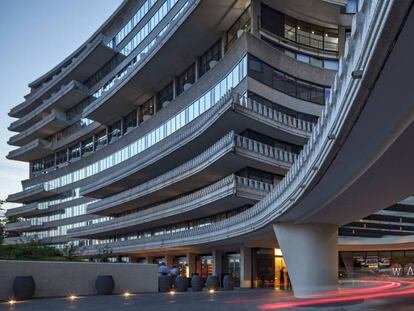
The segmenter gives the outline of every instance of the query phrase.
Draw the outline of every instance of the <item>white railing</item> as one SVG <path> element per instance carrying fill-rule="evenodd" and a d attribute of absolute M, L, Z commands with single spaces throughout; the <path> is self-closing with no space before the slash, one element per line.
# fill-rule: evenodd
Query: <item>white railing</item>
<path fill-rule="evenodd" d="M 137 186 L 120 193 L 104 199 L 90 206 L 88 212 L 92 213 L 120 204 L 119 202 L 130 201 L 139 198 L 139 197 L 158 190 L 192 175 L 196 172 L 208 167 L 213 162 L 231 151 L 235 147 L 241 148 L 269 158 L 277 160 L 279 162 L 285 162 L 289 166 L 293 163 L 294 155 L 290 153 L 261 143 L 247 138 L 242 138 L 238 135 L 235 135 L 234 132 L 230 132 L 198 156 L 168 172 Z"/>
<path fill-rule="evenodd" d="M 113 230 L 120 227 L 124 228 L 130 226 L 160 220 L 200 208 L 214 201 L 219 200 L 228 195 L 234 194 L 238 188 L 246 189 L 263 197 L 273 189 L 272 184 L 234 175 L 232 174 L 215 183 L 195 192 L 175 200 L 139 211 L 90 226 L 72 229 L 69 234 L 76 237 L 84 236 L 86 237 L 91 234 L 106 232 Z"/>
<path fill-rule="evenodd" d="M 292 164 L 296 160 L 297 156 L 296 154 L 283 150 L 279 148 L 273 147 L 265 144 L 243 136 L 235 135 L 235 143 L 237 147 L 240 147 L 267 157 L 273 158 L 277 160 Z"/>
<path fill-rule="evenodd" d="M 277 122 L 289 127 L 294 128 L 306 132 L 312 132 L 314 125 L 314 123 L 296 118 L 280 112 L 267 106 L 256 101 L 250 98 L 246 98 L 246 97 L 235 94 L 235 101 L 240 105 L 252 111 L 260 114 Z"/>

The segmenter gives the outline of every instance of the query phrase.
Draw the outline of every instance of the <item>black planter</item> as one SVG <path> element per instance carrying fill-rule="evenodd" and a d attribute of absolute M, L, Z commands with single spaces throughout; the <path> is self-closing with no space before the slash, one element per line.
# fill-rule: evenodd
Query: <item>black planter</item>
<path fill-rule="evenodd" d="M 96 278 L 95 285 L 97 292 L 98 295 L 108 295 L 112 294 L 115 286 L 114 280 L 112 276 L 110 275 L 101 275 Z"/>
<path fill-rule="evenodd" d="M 162 275 L 160 276 L 159 277 L 159 291 L 162 292 L 168 292 L 171 290 L 172 282 L 172 277 L 169 275 Z"/>
<path fill-rule="evenodd" d="M 188 290 L 189 285 L 188 278 L 181 276 L 177 276 L 175 280 L 175 286 L 178 292 L 184 292 Z"/>
<path fill-rule="evenodd" d="M 201 291 L 203 287 L 203 281 L 200 276 L 196 275 L 193 275 L 191 279 L 191 285 L 192 291 Z"/>
<path fill-rule="evenodd" d="M 224 290 L 233 290 L 234 288 L 234 279 L 232 275 L 225 275 L 223 279 L 223 286 Z"/>
<path fill-rule="evenodd" d="M 219 286 L 219 280 L 218 276 L 214 276 L 210 275 L 207 279 L 206 284 L 207 289 L 212 290 L 217 290 Z"/>
<path fill-rule="evenodd" d="M 13 283 L 14 298 L 17 300 L 25 300 L 30 299 L 33 297 L 35 290 L 35 282 L 32 276 L 16 276 Z"/>

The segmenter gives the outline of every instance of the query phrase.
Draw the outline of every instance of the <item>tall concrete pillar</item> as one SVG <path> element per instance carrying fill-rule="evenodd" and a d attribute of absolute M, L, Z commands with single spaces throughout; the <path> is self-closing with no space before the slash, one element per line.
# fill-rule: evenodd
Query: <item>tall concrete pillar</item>
<path fill-rule="evenodd" d="M 254 36 L 259 37 L 260 37 L 259 31 L 260 29 L 259 25 L 261 18 L 261 0 L 252 0 L 251 3 L 251 32 Z"/>
<path fill-rule="evenodd" d="M 251 248 L 243 247 L 240 250 L 240 287 L 243 288 L 251 288 L 252 282 L 252 252 Z"/>
<path fill-rule="evenodd" d="M 186 258 L 187 256 L 187 260 L 189 271 L 189 277 L 193 276 L 191 275 L 195 273 L 196 273 L 196 254 L 192 253 L 187 253 Z"/>
<path fill-rule="evenodd" d="M 213 275 L 219 276 L 220 277 L 222 273 L 222 258 L 223 252 L 218 250 L 213 250 L 212 254 L 213 262 Z"/>
<path fill-rule="evenodd" d="M 273 226 L 276 236 L 284 256 L 294 293 L 298 297 L 305 295 L 337 290 L 338 265 L 338 249 L 337 245 L 338 237 L 338 226 L 331 224 L 292 224 L 280 223 Z"/>

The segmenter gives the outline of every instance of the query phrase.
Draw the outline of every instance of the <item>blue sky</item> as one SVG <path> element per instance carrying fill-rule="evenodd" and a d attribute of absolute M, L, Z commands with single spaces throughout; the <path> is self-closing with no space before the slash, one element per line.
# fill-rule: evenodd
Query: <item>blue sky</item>
<path fill-rule="evenodd" d="M 13 134 L 6 129 L 13 119 L 7 116 L 10 109 L 24 100 L 23 96 L 29 92 L 27 84 L 31 82 L 52 68 L 80 46 L 110 15 L 121 4 L 122 0 L 0 0 L 0 66 L 1 70 L 0 79 L 0 199 L 5 199 L 7 195 L 21 190 L 20 180 L 28 178 L 29 168 L 27 163 L 7 160 L 5 157 L 9 151 L 16 147 L 7 145 L 7 140 Z M 13 204 L 6 204 L 6 208 L 11 208 Z"/>

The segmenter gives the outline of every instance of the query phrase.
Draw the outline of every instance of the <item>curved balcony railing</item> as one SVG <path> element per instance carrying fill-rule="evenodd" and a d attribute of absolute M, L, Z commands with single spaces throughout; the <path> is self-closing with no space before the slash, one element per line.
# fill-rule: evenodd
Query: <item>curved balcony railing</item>
<path fill-rule="evenodd" d="M 314 47 L 310 45 L 302 44 L 284 37 L 282 37 L 270 32 L 263 28 L 260 29 L 260 34 L 268 38 L 282 47 L 286 47 L 299 52 L 308 53 L 306 54 L 331 59 L 338 59 L 339 55 L 339 52 L 331 50 L 327 50 L 320 48 Z M 322 41 L 318 41 L 318 46 L 321 46 Z"/>
<path fill-rule="evenodd" d="M 67 84 L 62 86 L 58 91 L 54 93 L 47 99 L 43 100 L 42 104 L 37 107 L 30 112 L 19 119 L 15 121 L 9 126 L 9 130 L 14 131 L 20 131 L 25 128 L 26 123 L 30 122 L 30 124 L 36 122 L 34 119 L 39 117 L 43 112 L 52 107 L 54 103 L 64 96 L 69 92 L 73 90 L 78 91 L 85 94 L 85 98 L 89 93 L 87 87 L 80 83 L 76 81 L 72 81 Z"/>
<path fill-rule="evenodd" d="M 45 82 L 33 93 L 29 95 L 25 102 L 13 108 L 10 113 L 13 117 L 14 115 L 18 116 L 22 110 L 27 109 L 28 106 L 32 104 L 37 100 L 38 100 L 57 83 L 66 76 L 66 74 L 70 72 L 79 65 L 80 62 L 92 51 L 98 46 L 103 43 L 107 49 L 111 49 L 105 44 L 108 40 L 104 34 L 99 34 L 96 38 L 86 45 L 83 51 L 71 60 L 71 62 L 60 70 L 59 73 L 54 74 L 52 78 L 46 82 Z"/>
<path fill-rule="evenodd" d="M 106 244 L 116 252 L 121 251 L 136 250 L 145 244 L 145 249 L 188 245 L 211 242 L 249 233 L 265 226 L 275 220 L 298 201 L 303 195 L 312 182 L 317 177 L 319 170 L 328 159 L 330 154 L 333 150 L 335 139 L 338 135 L 340 130 L 345 128 L 345 123 L 350 107 L 355 103 L 354 99 L 356 94 L 361 88 L 362 81 L 352 78 L 352 72 L 357 68 L 364 68 L 372 58 L 372 52 L 382 33 L 383 22 L 378 22 L 386 20 L 389 8 L 393 5 L 393 1 L 385 1 L 375 0 L 371 1 L 361 0 L 359 8 L 359 12 L 354 18 L 353 23 L 359 26 L 354 27 L 351 36 L 346 43 L 345 53 L 340 62 L 340 67 L 333 86 L 333 91 L 328 104 L 324 108 L 310 139 L 285 177 L 265 198 L 251 208 L 235 216 L 208 226 L 175 233 L 167 236 L 155 236 L 139 240 L 132 240 Z M 80 252 L 84 255 L 89 254 L 95 254 L 100 246 L 86 247 Z M 338 79 L 342 79 L 341 84 Z"/>
<path fill-rule="evenodd" d="M 106 222 L 99 223 L 85 227 L 71 229 L 68 234 L 74 237 L 87 237 L 94 234 L 103 234 L 109 231 L 117 230 L 148 223 L 166 219 L 170 218 L 174 219 L 175 216 L 197 210 L 213 202 L 218 201 L 228 196 L 235 195 L 257 200 L 264 197 L 273 188 L 272 184 L 233 175 L 230 175 L 217 182 L 193 193 L 171 201 L 135 212 L 127 215 L 112 219 Z"/>
<path fill-rule="evenodd" d="M 237 104 L 236 111 L 238 112 L 240 108 L 250 116 L 254 115 L 262 120 L 265 119 L 268 125 L 287 132 L 294 135 L 299 135 L 303 137 L 308 137 L 313 127 L 312 123 L 291 117 L 259 103 L 253 100 L 244 98 L 234 93 L 228 92 L 219 102 L 192 122 L 176 132 L 166 139 L 164 143 L 159 145 L 154 149 L 147 152 L 143 152 L 138 159 L 134 159 L 132 163 L 116 170 L 116 175 L 107 174 L 95 182 L 90 183 L 82 188 L 82 194 L 86 195 L 91 192 L 98 190 L 121 179 L 131 175 L 145 167 L 147 167 L 189 142 L 203 133 L 227 111 Z"/>
<path fill-rule="evenodd" d="M 232 132 L 230 132 L 202 153 L 185 163 L 159 176 L 139 185 L 109 197 L 103 199 L 89 206 L 88 213 L 98 213 L 133 201 L 143 197 L 184 180 L 207 168 L 213 163 L 227 154 L 234 152 L 258 161 L 261 161 L 287 170 L 293 162 L 296 156 L 289 152 L 278 149 L 247 138 L 241 138 Z M 139 203 L 143 205 L 143 200 Z"/>
<path fill-rule="evenodd" d="M 20 145 L 25 144 L 34 139 L 39 138 L 43 138 L 49 135 L 47 134 L 41 134 L 41 131 L 45 132 L 44 129 L 51 126 L 51 124 L 54 124 L 53 129 L 59 130 L 65 127 L 68 123 L 68 121 L 65 114 L 56 111 L 52 111 L 49 115 L 39 121 L 32 126 L 25 130 L 13 136 L 9 139 L 8 144 L 13 145 Z"/>
<path fill-rule="evenodd" d="M 154 39 L 145 46 L 141 50 L 134 58 L 109 81 L 99 89 L 94 92 L 94 95 L 97 99 L 93 102 L 84 110 L 83 117 L 87 117 L 94 110 L 102 104 L 102 99 L 106 97 L 117 86 L 134 75 L 144 61 L 149 58 L 156 48 L 161 47 L 161 43 L 165 42 L 166 38 L 171 36 L 175 29 L 182 23 L 185 18 L 198 4 L 200 0 L 188 0 L 165 27 L 156 35 Z"/>

